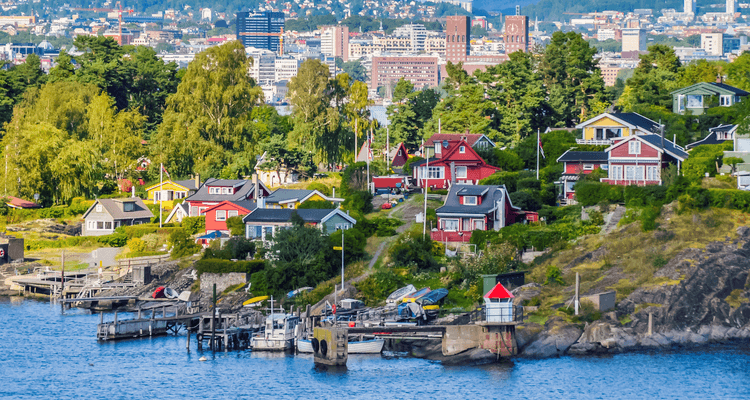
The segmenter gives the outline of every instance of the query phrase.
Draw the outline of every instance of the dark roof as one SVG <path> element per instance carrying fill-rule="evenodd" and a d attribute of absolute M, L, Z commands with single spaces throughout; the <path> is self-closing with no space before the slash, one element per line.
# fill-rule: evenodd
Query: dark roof
<path fill-rule="evenodd" d="M 713 82 L 708 82 L 711 84 L 726 90 L 733 92 L 737 95 L 742 96 L 746 96 L 750 95 L 748 92 L 743 90 L 723 83 Z"/>
<path fill-rule="evenodd" d="M 296 212 L 305 222 L 319 222 L 330 213 L 336 211 L 333 209 L 261 209 L 259 208 L 246 215 L 243 219 L 244 222 L 290 222 L 292 213 Z"/>
<path fill-rule="evenodd" d="M 484 186 L 480 187 L 465 187 L 459 190 L 457 193 L 460 196 L 478 196 L 482 195 L 486 192 L 488 191 L 488 187 Z"/>
<path fill-rule="evenodd" d="M 716 133 L 719 132 L 728 132 L 736 128 L 738 125 L 728 124 L 723 124 L 713 128 L 710 128 L 707 136 L 700 140 L 686 145 L 686 149 L 691 149 L 700 145 L 711 145 L 725 143 L 727 139 L 718 140 Z"/>
<path fill-rule="evenodd" d="M 231 201 L 229 202 L 238 206 L 248 210 L 251 211 L 258 207 L 255 201 L 247 200 L 242 200 L 240 201 Z"/>
<path fill-rule="evenodd" d="M 452 185 L 448 194 L 444 205 L 436 210 L 437 215 L 444 214 L 484 215 L 488 214 L 495 206 L 497 201 L 501 199 L 501 196 L 506 195 L 507 191 L 504 185 L 477 185 L 456 184 Z M 459 204 L 459 192 L 464 190 L 474 192 L 487 190 L 487 192 L 482 198 L 481 204 L 475 206 Z"/>
<path fill-rule="evenodd" d="M 197 190 L 196 183 L 195 185 L 195 180 L 191 179 L 187 180 L 185 180 L 173 181 L 173 182 L 182 186 L 190 190 Z"/>
<path fill-rule="evenodd" d="M 711 132 L 727 132 L 732 130 L 736 128 L 738 126 L 734 124 L 722 124 L 718 126 L 713 128 L 708 129 Z"/>
<path fill-rule="evenodd" d="M 700 82 L 673 91 L 669 94 L 685 94 L 689 93 L 706 94 L 718 95 L 727 93 L 728 92 L 738 96 L 746 96 L 750 95 L 747 91 L 722 83 L 712 82 Z"/>
<path fill-rule="evenodd" d="M 265 203 L 272 203 L 276 204 L 285 201 L 298 199 L 299 201 L 314 191 L 313 190 L 297 189 L 285 189 L 281 188 L 283 189 L 278 189 L 265 198 Z"/>
<path fill-rule="evenodd" d="M 602 151 L 570 151 L 570 150 L 561 155 L 556 162 L 608 162 L 608 156 L 606 152 Z"/>
<path fill-rule="evenodd" d="M 684 150 L 676 145 L 672 142 L 665 138 L 663 141 L 665 151 L 683 159 L 688 158 L 688 153 Z M 662 142 L 662 136 L 654 134 L 648 135 L 640 135 L 634 136 L 649 143 L 658 148 L 661 148 Z"/>
<path fill-rule="evenodd" d="M 660 125 L 656 122 L 649 119 L 637 113 L 631 112 L 626 113 L 615 113 L 609 114 L 614 117 L 626 122 L 632 125 L 637 126 L 651 132 L 659 132 Z"/>
<path fill-rule="evenodd" d="M 218 202 L 226 200 L 231 201 L 245 200 L 254 190 L 254 186 L 252 182 L 247 180 L 223 180 L 212 178 L 208 178 L 195 193 L 187 197 L 185 201 L 214 201 Z M 229 195 L 225 194 L 209 194 L 209 186 L 214 187 L 234 187 L 238 185 L 242 185 L 239 190 L 233 194 Z"/>
<path fill-rule="evenodd" d="M 115 220 L 142 219 L 154 217 L 153 213 L 149 210 L 140 198 L 136 197 L 132 198 L 112 199 L 99 199 L 94 202 L 84 215 L 84 219 L 96 205 L 97 203 L 101 204 L 104 210 Z M 130 202 L 134 203 L 134 210 L 127 212 L 123 211 L 123 204 Z"/>
<path fill-rule="evenodd" d="M 452 141 L 465 140 L 469 146 L 473 146 L 485 135 L 481 134 L 452 133 L 436 133 L 426 140 L 425 147 L 434 147 L 434 144 L 437 140 L 441 142 L 445 140 Z"/>
<path fill-rule="evenodd" d="M 411 169 L 412 169 L 417 166 L 419 166 L 425 164 L 427 160 L 418 160 L 420 161 L 412 162 L 410 165 Z M 433 158 L 429 158 L 429 162 L 432 163 L 436 162 L 440 160 L 440 158 L 432 157 Z"/>

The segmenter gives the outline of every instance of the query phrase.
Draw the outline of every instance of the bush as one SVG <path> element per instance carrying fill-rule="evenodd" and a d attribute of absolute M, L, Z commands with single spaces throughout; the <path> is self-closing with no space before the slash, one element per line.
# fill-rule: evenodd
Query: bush
<path fill-rule="evenodd" d="M 205 230 L 205 216 L 197 216 L 195 217 L 184 217 L 181 224 L 182 227 L 188 234 L 193 235 L 197 233 Z"/>
<path fill-rule="evenodd" d="M 438 271 L 439 265 L 435 259 L 432 252 L 433 247 L 431 238 L 429 236 L 423 237 L 421 233 L 408 233 L 401 236 L 391 248 L 389 253 L 391 261 L 398 267 L 406 267 L 415 266 L 418 271 Z"/>
<path fill-rule="evenodd" d="M 221 249 L 217 248 L 219 241 L 214 241 L 211 246 L 204 251 L 202 258 L 205 259 L 213 259 L 238 260 L 245 259 L 254 255 L 256 251 L 256 246 L 254 242 L 241 236 L 234 236 L 227 240 Z"/>
<path fill-rule="evenodd" d="M 546 270 L 545 275 L 545 280 L 544 284 L 547 285 L 551 283 L 555 284 L 556 283 L 561 285 L 565 284 L 562 278 L 562 270 L 558 267 L 553 265 L 549 265 Z"/>
<path fill-rule="evenodd" d="M 199 276 L 204 273 L 240 273 L 253 274 L 263 270 L 266 266 L 266 262 L 263 260 L 237 261 L 233 261 L 221 259 L 200 259 L 196 264 L 196 269 Z M 255 289 L 254 284 L 251 288 Z"/>
<path fill-rule="evenodd" d="M 330 187 L 318 182 L 313 182 L 309 184 L 308 184 L 306 188 L 308 190 L 316 190 L 327 196 L 330 196 L 332 192 Z"/>
<path fill-rule="evenodd" d="M 311 200 L 301 203 L 298 207 L 298 209 L 334 209 L 336 208 L 333 202 L 322 200 Z"/>
<path fill-rule="evenodd" d="M 403 278 L 399 275 L 390 270 L 376 272 L 362 281 L 355 283 L 355 286 L 359 292 L 358 298 L 364 301 L 367 306 L 375 306 L 383 302 L 391 293 L 405 284 Z"/>
<path fill-rule="evenodd" d="M 394 218 L 375 218 L 370 221 L 375 224 L 376 224 L 375 235 L 379 237 L 387 237 L 396 235 L 396 228 L 404 223 L 402 221 Z"/>
<path fill-rule="evenodd" d="M 183 228 L 172 231 L 169 237 L 168 243 L 171 247 L 171 254 L 172 258 L 178 258 L 191 255 L 199 251 L 200 251 L 200 246 L 193 241 L 188 233 Z"/>
<path fill-rule="evenodd" d="M 414 163 L 425 160 L 424 159 L 424 158 L 418 156 L 414 156 L 409 158 L 408 159 L 402 167 L 402 169 L 406 174 L 411 175 L 412 175 L 411 170 L 411 165 Z"/>
<path fill-rule="evenodd" d="M 234 216 L 227 218 L 226 223 L 228 229 L 229 229 L 232 236 L 245 236 L 245 224 L 243 221 L 243 216 Z"/>
<path fill-rule="evenodd" d="M 526 189 L 533 190 L 540 190 L 541 188 L 541 183 L 540 181 L 535 179 L 536 178 L 524 178 L 526 179 L 522 179 L 517 182 L 517 187 L 518 191 Z"/>
<path fill-rule="evenodd" d="M 342 205 L 342 209 L 347 210 L 356 211 L 365 214 L 372 212 L 373 208 L 372 202 L 373 196 L 369 192 L 365 191 L 355 191 L 348 195 Z"/>
<path fill-rule="evenodd" d="M 133 238 L 132 238 L 127 241 L 127 245 L 130 250 L 130 252 L 139 253 L 143 252 L 147 249 L 147 245 L 146 242 L 139 238 L 135 237 Z"/>
<path fill-rule="evenodd" d="M 173 231 L 181 228 L 172 226 L 172 224 L 164 224 L 162 228 L 159 227 L 158 224 L 140 224 L 142 225 L 122 226 L 117 228 L 115 232 L 121 232 L 126 235 L 128 239 L 132 238 L 137 237 L 139 238 L 149 234 L 169 234 Z"/>
<path fill-rule="evenodd" d="M 536 196 L 532 193 L 525 190 L 521 191 L 514 192 L 509 195 L 511 201 L 514 206 L 519 207 L 523 210 L 528 211 L 536 211 L 540 209 L 541 205 L 538 199 L 538 196 Z"/>

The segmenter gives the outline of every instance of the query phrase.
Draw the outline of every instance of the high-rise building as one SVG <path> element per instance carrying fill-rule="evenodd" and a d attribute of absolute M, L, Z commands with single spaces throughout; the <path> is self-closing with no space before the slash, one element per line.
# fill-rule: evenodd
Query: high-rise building
<path fill-rule="evenodd" d="M 283 12 L 270 12 L 266 11 L 261 13 L 241 12 L 237 12 L 237 39 L 241 41 L 244 47 L 253 47 L 278 52 L 280 46 L 281 36 L 285 20 Z"/>
<path fill-rule="evenodd" d="M 505 21 L 505 31 L 504 35 L 505 53 L 508 54 L 518 51 L 528 52 L 529 34 L 528 17 L 526 16 L 520 15 L 520 7 L 516 6 L 516 15 L 510 16 L 506 16 Z"/>
<path fill-rule="evenodd" d="M 346 26 L 329 26 L 321 28 L 321 52 L 326 55 L 341 58 L 346 62 L 349 57 L 349 28 Z"/>
<path fill-rule="evenodd" d="M 427 31 L 423 24 L 407 24 L 397 28 L 393 31 L 392 36 L 399 37 L 406 37 L 410 39 L 411 45 L 411 51 L 417 52 L 425 50 L 425 42 L 427 38 Z"/>
<path fill-rule="evenodd" d="M 439 71 L 438 58 L 430 56 L 385 56 L 381 57 L 372 57 L 371 79 L 370 88 L 375 91 L 380 87 L 395 87 L 396 83 L 402 78 L 409 81 L 417 88 L 421 88 L 426 86 L 433 87 L 438 85 Z"/>
<path fill-rule="evenodd" d="M 726 13 L 731 14 L 732 14 L 736 13 L 738 8 L 737 5 L 737 0 L 726 0 Z"/>
<path fill-rule="evenodd" d="M 701 36 L 701 48 L 705 50 L 708 55 L 723 55 L 723 33 L 702 33 Z"/>
<path fill-rule="evenodd" d="M 691 13 L 695 14 L 696 12 L 696 0 L 684 0 L 684 13 Z"/>
<path fill-rule="evenodd" d="M 467 16 L 448 16 L 446 23 L 446 59 L 452 63 L 465 62 L 470 54 L 470 18 Z"/>
<path fill-rule="evenodd" d="M 637 28 L 623 28 L 622 31 L 622 52 L 635 51 L 647 51 L 647 36 L 643 29 Z"/>

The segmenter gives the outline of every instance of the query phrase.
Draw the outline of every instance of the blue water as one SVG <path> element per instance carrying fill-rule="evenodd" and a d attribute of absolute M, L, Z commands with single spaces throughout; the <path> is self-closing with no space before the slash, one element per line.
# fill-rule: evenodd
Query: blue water
<path fill-rule="evenodd" d="M 0 298 L 0 397 L 17 399 L 34 398 L 138 399 L 143 398 L 218 398 L 222 399 L 309 398 L 419 399 L 438 398 L 473 399 L 477 398 L 518 399 L 750 399 L 750 354 L 747 343 L 712 347 L 706 349 L 624 354 L 604 357 L 567 357 L 545 360 L 518 360 L 501 364 L 468 367 L 448 367 L 436 362 L 404 357 L 350 356 L 346 370 L 333 372 L 315 369 L 311 357 L 248 352 L 197 352 L 193 339 L 191 352 L 185 350 L 186 336 L 177 336 L 99 343 L 95 340 L 95 329 L 99 317 L 80 310 L 69 310 L 62 316 L 58 307 L 45 302 Z M 206 355 L 208 362 L 197 361 Z"/>

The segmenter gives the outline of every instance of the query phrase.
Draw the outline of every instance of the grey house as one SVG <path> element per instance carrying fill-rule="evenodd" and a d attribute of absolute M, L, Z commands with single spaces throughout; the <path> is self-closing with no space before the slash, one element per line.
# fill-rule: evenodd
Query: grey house
<path fill-rule="evenodd" d="M 283 229 L 288 229 L 292 227 L 291 217 L 292 213 L 297 213 L 308 226 L 313 226 L 319 229 L 325 234 L 329 234 L 341 229 L 345 230 L 351 228 L 356 224 L 356 220 L 340 209 L 271 209 L 257 208 L 243 218 L 246 226 L 246 238 L 253 240 L 262 240 L 271 241 L 276 232 Z"/>
<path fill-rule="evenodd" d="M 154 216 L 140 198 L 135 197 L 133 198 L 111 199 L 97 199 L 84 215 L 84 224 L 82 228 L 82 236 L 98 236 L 112 234 L 117 227 L 122 226 L 135 225 L 149 223 Z"/>

